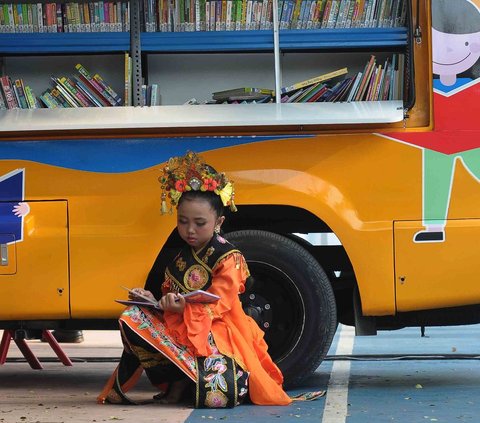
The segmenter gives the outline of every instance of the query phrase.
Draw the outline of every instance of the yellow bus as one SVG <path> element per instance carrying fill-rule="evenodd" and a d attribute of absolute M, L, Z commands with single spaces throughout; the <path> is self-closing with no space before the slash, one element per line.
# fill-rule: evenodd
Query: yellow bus
<path fill-rule="evenodd" d="M 81 329 L 114 328 L 122 307 L 113 300 L 126 297 L 121 285 L 159 287 L 165 264 L 179 248 L 175 215 L 160 216 L 160 188 L 157 179 L 167 159 L 192 149 L 235 181 L 238 213 L 226 216 L 225 235 L 245 254 L 253 277 L 242 300 L 246 310 L 264 330 L 271 354 L 283 371 L 289 383 L 296 383 L 315 370 L 327 353 L 338 323 L 355 326 L 357 335 L 373 335 L 379 330 L 419 326 L 479 323 L 480 286 L 477 279 L 480 272 L 480 122 L 478 111 L 480 96 L 480 3 L 476 0 L 414 0 L 410 2 L 409 47 L 405 56 L 405 87 L 400 119 L 370 119 L 383 108 L 382 102 L 362 102 L 337 105 L 360 118 L 342 121 L 292 123 L 287 115 L 275 125 L 240 124 L 180 128 L 174 125 L 155 128 L 93 131 L 89 129 L 3 131 L 0 143 L 0 255 L 0 329 L 48 328 Z M 0 113 L 0 124 L 11 123 L 11 110 Z"/>

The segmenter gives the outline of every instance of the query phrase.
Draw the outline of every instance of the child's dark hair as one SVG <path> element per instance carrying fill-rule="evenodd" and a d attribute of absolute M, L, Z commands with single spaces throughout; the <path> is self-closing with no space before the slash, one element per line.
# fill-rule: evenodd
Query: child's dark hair
<path fill-rule="evenodd" d="M 212 191 L 197 191 L 191 190 L 183 192 L 178 202 L 178 207 L 184 200 L 202 199 L 206 200 L 210 205 L 215 212 L 218 218 L 224 215 L 224 208 L 223 204 L 219 195 Z"/>

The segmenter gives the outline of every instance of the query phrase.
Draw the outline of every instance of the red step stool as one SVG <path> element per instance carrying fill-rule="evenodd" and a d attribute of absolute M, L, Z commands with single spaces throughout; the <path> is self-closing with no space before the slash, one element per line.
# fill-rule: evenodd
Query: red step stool
<path fill-rule="evenodd" d="M 4 331 L 2 339 L 0 343 L 0 366 L 5 363 L 12 338 L 32 369 L 43 369 L 43 367 L 38 359 L 31 350 L 24 338 L 17 339 L 15 336 L 15 330 L 10 330 L 8 329 Z M 65 353 L 49 330 L 42 330 L 42 339 L 45 339 L 53 350 L 61 362 L 66 366 L 73 366 L 72 362 Z"/>

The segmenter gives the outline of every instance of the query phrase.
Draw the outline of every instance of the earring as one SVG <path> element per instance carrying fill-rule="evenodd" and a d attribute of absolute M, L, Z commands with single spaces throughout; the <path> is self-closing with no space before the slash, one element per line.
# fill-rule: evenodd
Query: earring
<path fill-rule="evenodd" d="M 216 225 L 218 226 L 215 226 L 214 230 L 215 234 L 219 234 L 220 232 L 220 226 Z"/>

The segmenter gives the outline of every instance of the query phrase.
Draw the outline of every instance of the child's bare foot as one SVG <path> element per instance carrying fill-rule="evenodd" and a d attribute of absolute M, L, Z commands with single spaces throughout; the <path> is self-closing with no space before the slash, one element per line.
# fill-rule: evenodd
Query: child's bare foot
<path fill-rule="evenodd" d="M 112 404 L 122 404 L 123 401 L 119 394 L 113 389 L 111 389 L 105 400 L 105 402 Z"/>
<path fill-rule="evenodd" d="M 177 404 L 181 400 L 183 395 L 187 388 L 189 383 L 189 379 L 183 379 L 172 383 L 172 384 L 167 395 L 159 400 L 160 403 L 165 404 Z"/>

